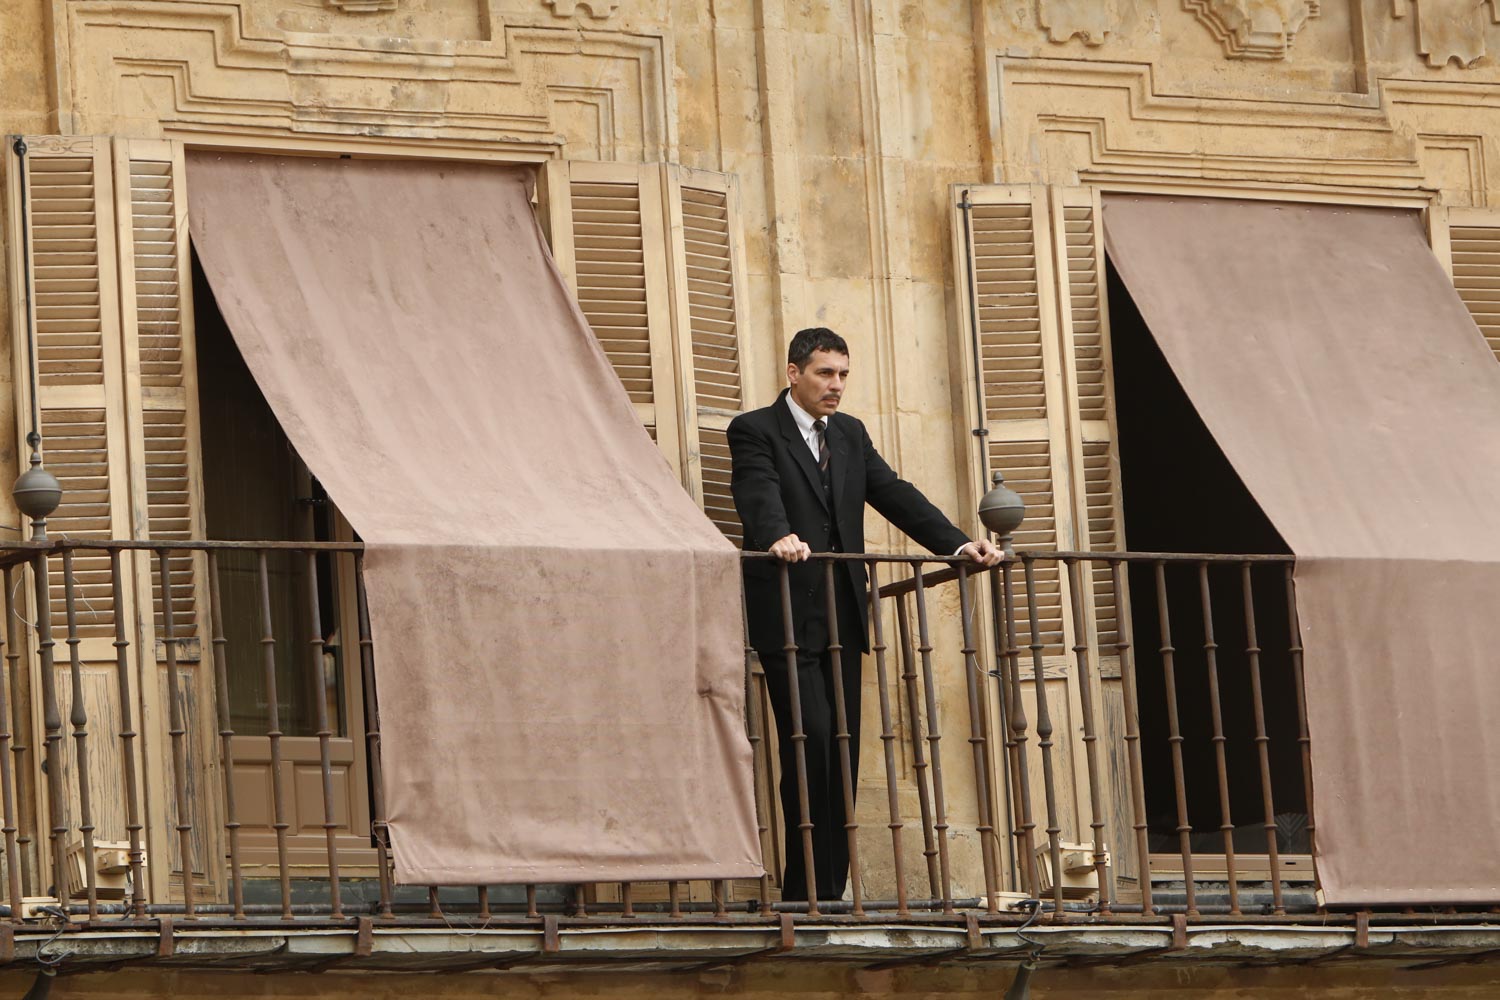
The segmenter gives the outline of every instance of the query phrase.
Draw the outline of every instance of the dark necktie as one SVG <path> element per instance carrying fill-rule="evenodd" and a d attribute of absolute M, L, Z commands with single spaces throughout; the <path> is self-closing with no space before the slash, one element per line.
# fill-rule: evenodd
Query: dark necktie
<path fill-rule="evenodd" d="M 824 420 L 820 419 L 814 422 L 813 427 L 817 434 L 818 448 L 818 466 L 820 471 L 825 471 L 828 465 L 830 454 L 826 440 L 825 429 L 826 425 Z"/>

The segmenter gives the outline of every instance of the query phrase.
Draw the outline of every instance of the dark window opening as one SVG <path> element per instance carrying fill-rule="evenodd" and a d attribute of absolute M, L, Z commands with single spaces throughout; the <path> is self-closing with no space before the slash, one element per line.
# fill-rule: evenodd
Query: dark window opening
<path fill-rule="evenodd" d="M 1131 551 L 1290 554 L 1289 548 L 1257 504 L 1198 415 L 1111 264 L 1107 276 L 1126 541 Z M 1203 608 L 1197 564 L 1166 563 L 1166 591 L 1192 851 L 1215 854 L 1224 852 L 1218 774 L 1214 747 Z M 1266 814 L 1254 714 L 1241 564 L 1209 566 L 1210 589 L 1234 849 L 1237 854 L 1267 853 Z M 1279 852 L 1307 852 L 1306 812 L 1284 567 L 1270 564 L 1252 569 L 1253 611 L 1260 657 L 1274 824 Z M 1154 854 L 1180 851 L 1160 611 L 1154 565 L 1132 564 L 1129 579 L 1150 845 Z"/>

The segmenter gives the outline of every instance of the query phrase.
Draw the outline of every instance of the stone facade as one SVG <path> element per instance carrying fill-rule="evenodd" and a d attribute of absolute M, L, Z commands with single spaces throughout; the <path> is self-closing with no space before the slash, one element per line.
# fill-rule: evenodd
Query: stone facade
<path fill-rule="evenodd" d="M 978 483 L 961 380 L 966 301 L 954 251 L 952 185 L 998 183 L 1373 203 L 1422 209 L 1439 256 L 1449 263 L 1448 213 L 1478 220 L 1500 194 L 1500 1 L 1403 0 L 751 0 L 10 0 L 0 5 L 0 123 L 7 133 L 120 136 L 218 147 L 533 162 L 555 159 L 674 163 L 737 175 L 745 262 L 740 345 L 746 403 L 759 406 L 777 391 L 785 342 L 801 326 L 830 325 L 850 339 L 855 366 L 847 407 L 864 418 L 883 453 L 942 506 L 971 523 Z M 8 366 L 0 380 L 0 482 L 17 473 Z M 921 992 L 888 976 L 852 984 L 869 993 Z M 974 803 L 955 802 L 954 837 L 972 833 Z M 887 550 L 904 545 L 872 514 L 871 542 Z M 1184 995 L 1207 995 L 1226 983 L 1211 976 L 1184 984 Z M 674 982 L 686 995 L 728 988 L 711 984 Z M 947 645 L 956 647 L 956 609 L 946 608 Z M 734 995 L 772 995 L 772 986 L 733 986 Z M 5 529 L 20 530 L 15 510 L 0 506 Z M 995 988 L 965 979 L 954 995 Z M 657 992 L 642 980 L 619 994 Z M 1357 975 L 1340 995 L 1363 996 Z M 972 892 L 978 872 L 957 870 Z M 142 983 L 140 997 L 171 987 Z M 961 702 L 962 677 L 947 680 Z"/>

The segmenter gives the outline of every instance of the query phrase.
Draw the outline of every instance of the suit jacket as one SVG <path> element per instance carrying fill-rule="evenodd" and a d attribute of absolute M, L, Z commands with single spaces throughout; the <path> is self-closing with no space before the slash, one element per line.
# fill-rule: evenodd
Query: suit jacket
<path fill-rule="evenodd" d="M 824 436 L 830 451 L 831 510 L 816 462 L 785 401 L 785 389 L 772 405 L 736 416 L 727 430 L 732 459 L 732 493 L 744 530 L 744 550 L 761 551 L 793 532 L 815 552 L 829 551 L 835 524 L 842 552 L 864 552 L 864 507 L 867 502 L 901 530 L 935 554 L 950 555 L 970 539 L 915 488 L 896 474 L 874 448 L 861 421 L 840 412 L 829 418 Z M 758 649 L 779 649 L 785 644 L 778 567 L 776 560 L 746 560 L 745 567 L 746 607 L 751 647 Z M 826 599 L 822 564 L 803 562 L 789 566 L 795 633 L 799 645 L 810 649 L 826 634 Z M 849 586 L 836 586 L 841 645 L 848 649 L 868 650 L 867 572 L 863 563 L 854 559 L 835 566 L 835 576 L 842 572 Z"/>

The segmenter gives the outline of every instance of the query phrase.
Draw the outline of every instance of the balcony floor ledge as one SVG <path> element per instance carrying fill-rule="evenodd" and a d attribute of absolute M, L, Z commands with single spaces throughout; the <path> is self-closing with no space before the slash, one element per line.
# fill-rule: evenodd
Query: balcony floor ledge
<path fill-rule="evenodd" d="M 15 964 L 34 962 L 39 945 L 50 959 L 63 955 L 62 971 L 143 966 L 198 970 L 389 972 L 489 970 L 599 972 L 690 970 L 757 962 L 793 963 L 812 962 L 885 967 L 934 964 L 1015 963 L 1031 946 L 1012 928 L 981 928 L 976 943 L 962 927 L 893 923 L 840 926 L 794 925 L 790 947 L 784 947 L 780 928 L 741 924 L 561 926 L 551 949 L 537 927 L 434 928 L 376 927 L 368 939 L 369 954 L 357 954 L 358 933 L 347 929 L 195 928 L 179 923 L 166 950 L 159 931 L 94 928 L 73 930 L 54 940 L 52 931 L 22 929 L 15 934 Z M 1357 947 L 1354 926 L 1198 923 L 1187 926 L 1185 947 L 1175 947 L 1171 926 L 1037 926 L 1026 929 L 1024 937 L 1044 945 L 1043 964 L 1091 965 L 1142 962 L 1177 964 L 1392 964 L 1408 967 L 1500 960 L 1500 924 L 1382 925 L 1369 928 L 1367 947 Z"/>

